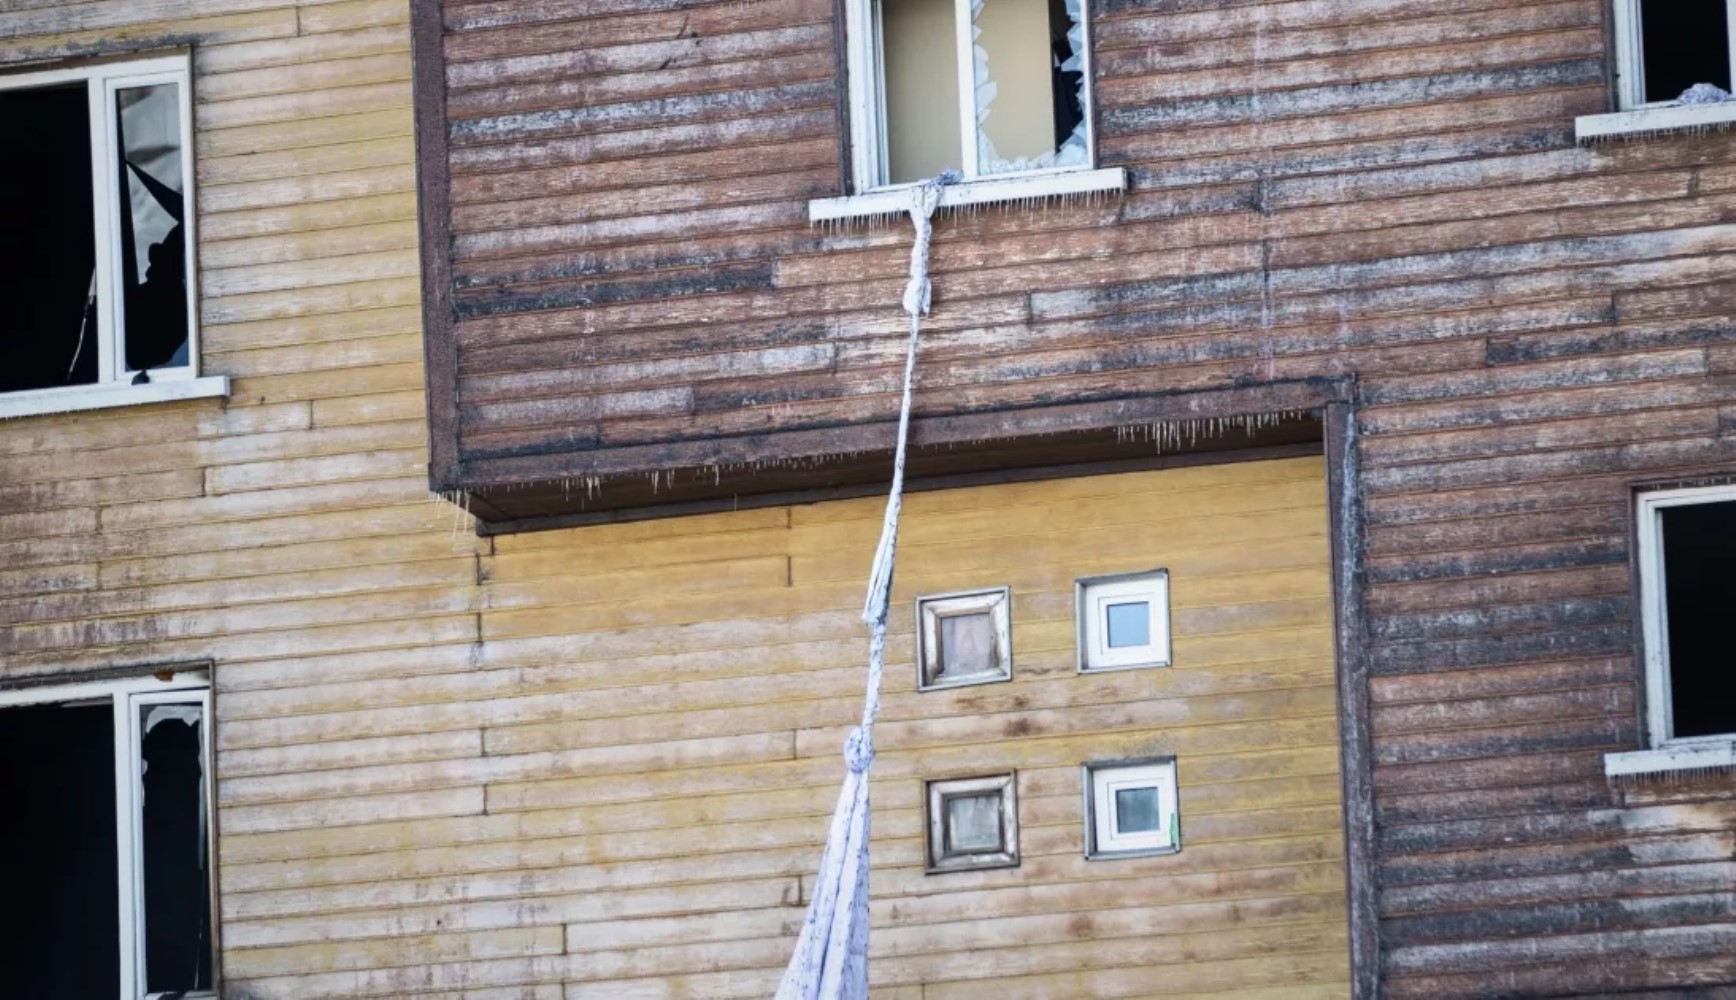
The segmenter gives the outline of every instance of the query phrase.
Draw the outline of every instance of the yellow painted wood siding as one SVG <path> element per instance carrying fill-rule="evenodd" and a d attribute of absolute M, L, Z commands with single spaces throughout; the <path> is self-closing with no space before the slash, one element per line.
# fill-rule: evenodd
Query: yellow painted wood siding
<path fill-rule="evenodd" d="M 400 0 L 289 4 L 268 0 L 133 0 L 98 4 L 31 3 L 0 14 L 0 58 L 9 63 L 123 49 L 194 46 L 204 366 L 235 377 L 234 398 L 0 423 L 0 675 L 9 680 L 192 659 L 216 661 L 223 965 L 234 997 L 408 996 L 493 998 L 765 996 L 790 948 L 841 769 L 836 751 L 859 703 L 865 642 L 856 615 L 880 507 L 868 501 L 484 540 L 426 492 L 406 6 Z M 875 975 L 886 997 L 1151 995 L 1342 997 L 1346 963 L 1322 464 L 1298 460 L 919 495 L 910 499 L 875 797 Z M 1080 857 L 1079 762 L 1160 750 L 1182 755 L 1185 852 L 1174 857 L 1088 864 Z M 1173 570 L 1177 668 L 1080 678 L 1073 673 L 1072 578 L 1159 564 Z M 1014 587 L 1016 682 L 918 696 L 910 663 L 913 595 L 988 583 Z M 1018 768 L 1025 863 L 1017 871 L 922 875 L 922 778 Z"/>

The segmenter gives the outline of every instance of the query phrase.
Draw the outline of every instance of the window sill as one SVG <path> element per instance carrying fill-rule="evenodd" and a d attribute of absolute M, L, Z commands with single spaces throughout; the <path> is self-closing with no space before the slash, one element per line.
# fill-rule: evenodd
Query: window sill
<path fill-rule="evenodd" d="M 1604 754 L 1605 777 L 1618 777 L 1697 769 L 1736 767 L 1736 739 L 1716 739 L 1704 741 L 1678 744 L 1644 750 Z"/>
<path fill-rule="evenodd" d="M 140 385 L 117 383 L 74 386 L 0 394 L 0 419 L 138 405 L 192 399 L 226 397 L 230 394 L 229 376 L 207 376 L 199 378 L 157 381 Z"/>
<path fill-rule="evenodd" d="M 938 207 L 942 210 L 1028 199 L 1062 198 L 1095 193 L 1124 190 L 1127 186 L 1126 169 L 1117 167 L 981 179 L 943 187 Z M 810 223 L 901 214 L 907 211 L 910 204 L 909 186 L 842 197 L 810 200 L 809 219 Z"/>
<path fill-rule="evenodd" d="M 1575 132 L 1577 143 L 1584 144 L 1620 138 L 1724 128 L 1736 122 L 1736 99 L 1719 103 L 1692 105 L 1666 105 L 1605 114 L 1582 116 L 1575 119 Z"/>

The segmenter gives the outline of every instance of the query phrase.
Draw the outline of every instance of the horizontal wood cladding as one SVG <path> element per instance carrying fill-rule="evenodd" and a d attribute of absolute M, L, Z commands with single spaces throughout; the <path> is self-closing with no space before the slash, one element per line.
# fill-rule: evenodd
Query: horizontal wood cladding
<path fill-rule="evenodd" d="M 1347 503 L 1361 527 L 1361 561 L 1341 567 L 1348 655 L 1363 669 L 1367 703 L 1375 967 L 1387 997 L 1714 996 L 1736 985 L 1727 869 L 1736 821 L 1728 779 L 1618 788 L 1602 778 L 1602 753 L 1641 745 L 1630 566 L 1631 483 L 1731 472 L 1736 462 L 1736 138 L 1717 133 L 1575 147 L 1573 117 L 1609 110 L 1606 4 L 1598 0 L 1452 0 L 1422 7 L 1385 0 L 1100 0 L 1092 6 L 1100 162 L 1130 171 L 1125 195 L 1034 210 L 989 208 L 940 220 L 932 256 L 936 299 L 917 372 L 917 442 L 972 420 L 1011 466 L 1065 410 L 1073 432 L 1131 426 L 1130 400 L 1207 417 L 1247 412 L 1262 388 L 1338 381 L 1302 406 L 1354 402 Z M 433 479 L 480 501 L 597 477 L 577 507 L 647 502 L 633 476 L 713 476 L 725 493 L 753 491 L 721 478 L 740 463 L 792 463 L 814 482 L 887 449 L 900 383 L 908 225 L 809 228 L 804 200 L 839 193 L 838 93 L 832 4 L 801 1 L 445 3 L 423 64 L 446 106 L 422 127 L 423 152 L 449 171 L 447 212 L 424 222 L 430 258 L 449 268 L 446 309 L 429 315 L 430 349 L 449 370 L 430 390 L 448 409 L 434 432 L 452 451 Z"/>
<path fill-rule="evenodd" d="M 1732 139 L 1718 135 L 1575 148 L 1572 117 L 1607 109 L 1601 0 L 1463 0 L 1424 9 L 1383 0 L 1292 0 L 1224 6 L 1117 0 L 1093 8 L 1099 161 L 1128 168 L 1133 186 L 1122 196 L 1034 209 L 988 207 L 940 221 L 933 251 L 936 298 L 917 372 L 917 440 L 936 419 L 1289 380 L 1357 375 L 1376 422 L 1442 411 L 1528 405 L 1511 392 L 1584 389 L 1630 410 L 1634 429 L 1674 391 L 1658 379 L 1705 386 L 1698 418 L 1713 436 L 1725 397 L 1692 362 L 1730 343 L 1734 328 L 1705 290 L 1723 288 L 1736 192 Z M 572 509 L 642 506 L 625 477 L 685 472 L 732 496 L 759 488 L 722 479 L 734 465 L 875 454 L 888 447 L 901 370 L 909 226 L 809 227 L 805 200 L 840 193 L 836 43 L 831 0 L 533 5 L 522 12 L 453 0 L 429 6 L 424 82 L 443 102 L 438 120 L 423 109 L 423 156 L 444 171 L 425 245 L 447 276 L 429 321 L 437 378 L 435 487 L 471 491 L 485 519 L 514 519 L 510 486 L 590 481 Z M 1376 481 L 1424 473 L 1370 459 Z M 1567 446 L 1545 429 L 1541 449 Z"/>

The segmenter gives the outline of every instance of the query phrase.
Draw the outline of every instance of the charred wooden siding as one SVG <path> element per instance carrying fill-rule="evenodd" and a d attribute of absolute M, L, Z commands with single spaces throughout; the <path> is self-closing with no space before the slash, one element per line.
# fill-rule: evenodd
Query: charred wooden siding
<path fill-rule="evenodd" d="M 1634 615 L 1628 568 L 1631 483 L 1736 471 L 1736 138 L 1708 134 L 1576 148 L 1572 118 L 1610 109 L 1602 0 L 1461 0 L 1425 5 L 1368 0 L 1211 4 L 1177 0 L 1102 0 L 1094 8 L 1100 161 L 1129 168 L 1133 190 L 1102 203 L 966 215 L 939 225 L 933 261 L 937 303 L 919 370 L 918 437 L 943 414 L 1039 413 L 1051 405 L 1346 374 L 1358 379 L 1358 495 L 1366 510 L 1366 651 L 1374 740 L 1381 964 L 1391 997 L 1584 994 L 1736 983 L 1736 905 L 1729 891 L 1736 816 L 1727 781 L 1617 790 L 1600 776 L 1601 753 L 1639 745 Z M 449 406 L 435 433 L 452 449 L 435 481 L 456 488 L 741 462 L 881 446 L 896 402 L 906 230 L 814 231 L 803 222 L 803 199 L 840 192 L 830 3 L 767 0 L 747 4 L 444 3 L 444 119 L 423 140 L 449 143 L 451 220 L 430 219 L 433 257 L 452 266 L 451 310 L 431 315 L 431 349 L 453 372 L 431 390 Z"/>

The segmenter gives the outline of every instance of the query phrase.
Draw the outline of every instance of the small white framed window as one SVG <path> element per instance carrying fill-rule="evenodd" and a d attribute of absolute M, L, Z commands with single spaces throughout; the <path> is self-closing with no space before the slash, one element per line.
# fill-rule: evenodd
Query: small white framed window
<path fill-rule="evenodd" d="M 201 672 L 181 672 L 165 680 L 152 676 L 0 692 L 0 796 L 8 805 L 8 831 L 0 840 L 0 881 L 15 898 L 32 898 L 32 919 L 9 930 L 11 952 L 41 959 L 6 971 L 8 984 L 28 996 L 118 996 L 132 1000 L 215 997 L 211 812 L 213 788 L 208 678 Z"/>
<path fill-rule="evenodd" d="M 1686 95 L 1700 84 L 1730 94 L 1736 60 L 1736 17 L 1731 16 L 1736 0 L 1614 0 L 1618 95 L 1622 111 L 1674 106 L 1717 97 L 1711 90 L 1699 89 L 1692 98 Z"/>
<path fill-rule="evenodd" d="M 918 182 L 948 169 L 960 170 L 966 182 L 993 177 L 1090 170 L 1094 163 L 1088 11 L 1084 0 L 849 0 L 846 20 L 853 170 L 857 193 Z"/>
<path fill-rule="evenodd" d="M 32 251 L 11 261 L 0 281 L 0 334 L 8 343 L 8 358 L 0 368 L 0 417 L 136 401 L 222 394 L 226 380 L 200 380 L 195 265 L 195 204 L 189 59 L 185 54 L 0 75 L 0 116 L 16 134 L 30 136 L 30 156 L 8 157 L 0 167 L 0 185 L 11 194 L 7 237 Z M 87 397 L 98 402 L 65 403 L 67 396 Z"/>
<path fill-rule="evenodd" d="M 1019 865 L 1016 772 L 989 776 L 935 780 L 926 783 L 928 874 L 956 871 L 1013 867 Z"/>
<path fill-rule="evenodd" d="M 1012 672 L 1010 633 L 1010 588 L 1003 587 L 917 598 L 918 687 L 921 691 L 1011 680 Z"/>
<path fill-rule="evenodd" d="M 1158 570 L 1081 579 L 1076 582 L 1076 601 L 1080 672 L 1162 667 L 1170 665 L 1170 638 L 1167 570 Z"/>
<path fill-rule="evenodd" d="M 1159 757 L 1134 760 L 1093 762 L 1083 765 L 1086 858 L 1091 860 L 1173 853 L 1180 851 L 1180 837 L 1176 763 L 1174 757 Z"/>

